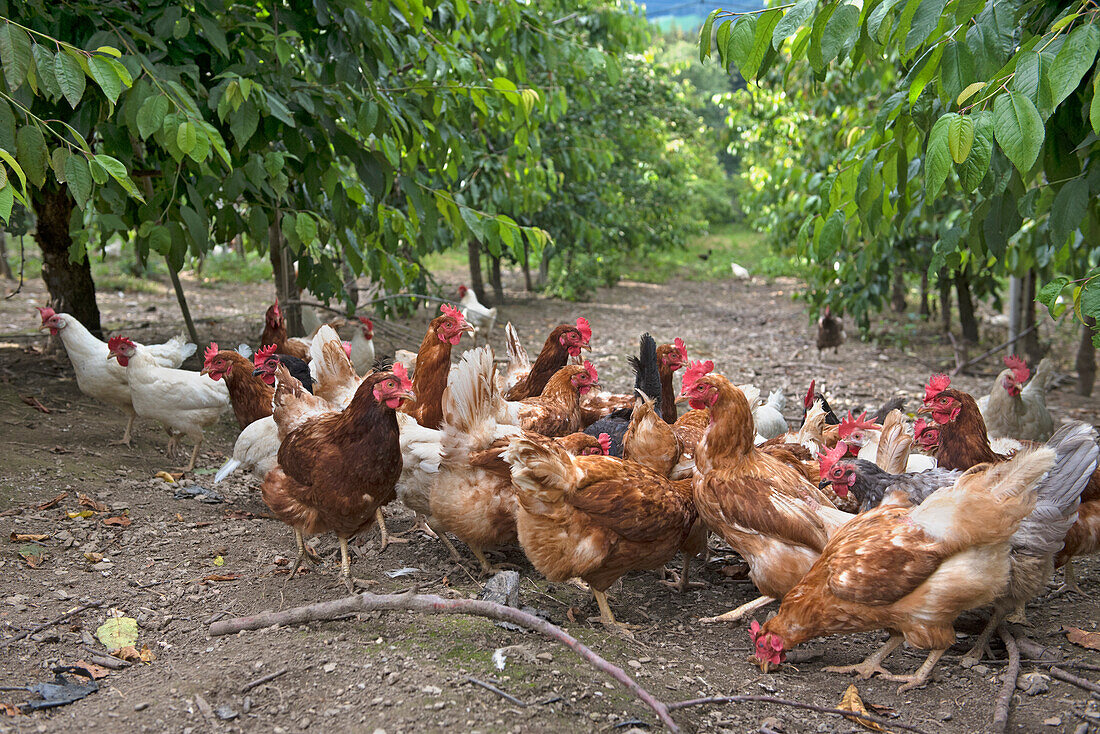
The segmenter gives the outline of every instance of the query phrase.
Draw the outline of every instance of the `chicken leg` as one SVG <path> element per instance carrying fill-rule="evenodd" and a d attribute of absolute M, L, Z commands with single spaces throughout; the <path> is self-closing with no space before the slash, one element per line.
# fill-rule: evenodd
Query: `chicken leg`
<path fill-rule="evenodd" d="M 900 681 L 905 683 L 897 689 L 899 694 L 917 687 L 921 687 L 927 683 L 933 669 L 938 661 L 945 654 L 946 649 L 940 650 L 932 650 L 922 665 L 914 673 L 909 675 L 883 674 L 882 678 L 887 680 Z"/>
<path fill-rule="evenodd" d="M 109 445 L 123 445 L 127 447 L 131 446 L 132 435 L 131 434 L 133 425 L 136 418 L 136 414 L 130 411 L 124 434 L 122 439 L 109 442 Z"/>
<path fill-rule="evenodd" d="M 356 584 L 351 575 L 351 562 L 349 548 L 348 539 L 343 537 L 338 537 L 341 553 L 341 577 L 345 586 L 350 594 L 354 594 L 356 590 Z"/>
<path fill-rule="evenodd" d="M 202 442 L 201 436 L 196 443 L 190 457 L 190 460 L 184 472 L 190 472 L 194 470 L 196 462 Z"/>
<path fill-rule="evenodd" d="M 1053 594 L 1058 595 L 1068 592 L 1073 592 L 1083 596 L 1084 594 L 1076 580 L 1071 558 L 1065 563 L 1063 568 L 1064 572 L 1064 579 L 1063 584 Z"/>
<path fill-rule="evenodd" d="M 885 644 L 878 650 L 869 656 L 862 662 L 858 664 L 845 666 L 830 666 L 823 668 L 824 672 L 843 674 L 855 673 L 859 679 L 864 680 L 869 679 L 876 673 L 886 676 L 894 675 L 881 666 L 883 660 L 902 644 L 903 636 L 892 634 Z"/>
<path fill-rule="evenodd" d="M 740 606 L 730 611 L 715 617 L 703 618 L 698 621 L 705 623 L 736 622 L 775 601 L 775 598 L 768 596 L 761 596 L 754 600 Z"/>
<path fill-rule="evenodd" d="M 1003 621 L 1005 615 L 1003 610 L 995 606 L 991 614 L 989 621 L 983 629 L 974 645 L 960 660 L 960 664 L 964 667 L 968 668 L 980 662 L 986 652 L 989 648 L 989 642 L 993 633 Z"/>
<path fill-rule="evenodd" d="M 487 557 L 482 549 L 474 546 L 468 546 L 470 550 L 480 562 L 481 566 L 481 576 L 485 576 L 497 573 L 507 568 L 518 568 L 512 564 L 505 563 L 499 564 L 493 564 Z"/>
<path fill-rule="evenodd" d="M 691 556 L 685 553 L 683 556 L 683 564 L 682 569 L 679 573 L 673 569 L 667 568 L 663 569 L 667 575 L 673 578 L 658 581 L 663 585 L 676 590 L 682 594 L 691 588 L 705 588 L 709 586 L 706 582 L 700 581 L 689 581 L 689 572 L 691 561 Z"/>
<path fill-rule="evenodd" d="M 287 582 L 294 578 L 303 560 L 312 567 L 315 563 L 309 553 L 305 544 L 304 537 L 301 531 L 294 529 L 296 545 L 297 545 L 298 555 L 288 577 Z"/>

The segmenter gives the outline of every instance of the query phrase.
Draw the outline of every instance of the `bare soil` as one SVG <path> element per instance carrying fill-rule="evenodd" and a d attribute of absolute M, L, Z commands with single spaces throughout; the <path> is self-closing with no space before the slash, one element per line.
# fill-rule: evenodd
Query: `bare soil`
<path fill-rule="evenodd" d="M 206 630 L 213 619 L 341 597 L 335 540 L 313 540 L 326 565 L 286 585 L 286 557 L 294 555 L 290 529 L 268 518 L 254 478 L 238 475 L 214 487 L 211 474 L 231 452 L 237 429 L 230 412 L 209 432 L 196 473 L 185 480 L 220 493 L 222 504 L 175 498 L 176 489 L 153 476 L 179 464 L 164 457 L 166 435 L 150 422 L 138 422 L 133 448 L 107 445 L 123 433 L 124 417 L 78 392 L 65 352 L 46 354 L 32 306 L 45 300 L 40 282 L 0 305 L 0 543 L 0 686 L 19 686 L 50 679 L 50 666 L 89 658 L 82 646 L 103 649 L 93 634 L 113 610 L 139 620 L 139 648 L 147 645 L 156 659 L 109 674 L 96 694 L 49 712 L 0 717 L 0 731 L 265 731 L 623 731 L 657 726 L 650 710 L 565 649 L 533 634 L 507 631 L 484 619 L 376 613 L 330 622 L 211 639 Z M 815 377 L 837 410 L 876 406 L 894 394 L 906 394 L 912 411 L 931 370 L 951 364 L 951 351 L 933 329 L 885 321 L 875 327 L 893 348 L 850 340 L 837 354 L 818 356 L 796 281 L 628 283 L 600 291 L 591 303 L 567 303 L 524 294 L 513 273 L 500 324 L 513 320 L 532 353 L 555 324 L 584 315 L 594 327 L 594 360 L 606 386 L 629 389 L 626 359 L 643 329 L 664 341 L 684 337 L 691 357 L 711 359 L 733 379 L 788 391 L 788 417 L 796 418 L 807 383 Z M 681 595 L 659 584 L 655 573 L 630 573 L 611 594 L 612 607 L 621 620 L 637 625 L 633 640 L 585 620 L 596 612 L 591 595 L 569 584 L 549 584 L 533 571 L 519 548 L 504 549 L 497 557 L 522 568 L 521 601 L 544 612 L 664 701 L 730 694 L 767 694 L 834 707 L 852 680 L 821 671 L 822 666 L 858 662 L 885 637 L 876 633 L 807 643 L 796 663 L 767 676 L 748 663 L 747 626 L 708 626 L 697 622 L 754 598 L 737 558 L 715 540 L 711 561 L 695 576 L 709 586 Z M 1004 665 L 999 659 L 966 671 L 957 662 L 985 620 L 976 612 L 960 619 L 958 645 L 937 669 L 935 684 L 899 696 L 894 683 L 875 679 L 857 684 L 865 701 L 903 722 L 930 731 L 987 732 Z M 480 590 L 472 557 L 465 568 L 450 563 L 440 543 L 418 534 L 381 552 L 377 534 L 358 539 L 353 570 L 379 593 L 418 587 L 424 592 L 471 597 Z M 230 284 L 200 287 L 190 278 L 185 281 L 202 338 L 229 345 L 257 340 L 271 288 Z M 688 708 L 674 714 L 686 731 L 864 732 L 845 719 L 767 704 Z M 160 294 L 100 293 L 105 325 L 148 342 L 182 330 L 176 306 L 167 286 Z M 1067 642 L 1062 626 L 1096 631 L 1095 601 L 1072 594 L 1038 599 L 1030 607 L 1032 638 L 1078 662 L 1100 665 L 1100 654 Z M 1077 732 L 1089 694 L 1052 680 L 1047 693 L 1017 696 L 1009 731 Z M 1047 398 L 1059 417 L 1097 421 L 1100 400 L 1078 398 L 1066 383 Z M 90 600 L 104 605 L 10 645 L 4 640 Z M 417 347 L 428 313 L 404 322 L 416 339 L 378 335 L 378 354 Z M 8 537 L 40 532 L 42 561 L 31 568 Z M 1095 595 L 1100 569 L 1094 557 L 1077 562 L 1079 582 Z M 981 395 L 998 364 L 982 364 L 987 376 L 957 378 L 956 383 Z M 391 531 L 408 530 L 412 514 L 395 503 L 386 510 Z M 908 649 L 887 661 L 895 671 L 913 670 L 924 655 Z M 528 704 L 523 708 L 467 681 L 467 675 L 494 684 Z M 81 519 L 79 494 L 101 502 L 110 510 Z M 289 672 L 242 695 L 242 684 L 284 668 Z M 0 690 L 0 702 L 21 703 L 29 694 Z M 507 648 L 503 671 L 490 660 L 498 648 Z M 122 529 L 103 520 L 125 515 L 133 523 Z M 55 507 L 35 509 L 60 493 L 67 495 Z M 41 413 L 22 398 L 35 398 L 51 412 Z M 1061 368 L 1070 368 L 1073 353 L 1063 353 Z M 1095 681 L 1097 672 L 1074 670 Z"/>

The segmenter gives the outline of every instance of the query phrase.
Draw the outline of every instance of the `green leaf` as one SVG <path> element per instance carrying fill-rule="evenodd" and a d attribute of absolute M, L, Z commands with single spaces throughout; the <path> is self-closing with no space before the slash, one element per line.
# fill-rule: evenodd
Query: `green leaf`
<path fill-rule="evenodd" d="M 910 53 L 926 42 L 939 23 L 947 0 L 921 0 L 910 23 L 910 29 L 906 39 L 905 52 Z"/>
<path fill-rule="evenodd" d="M 1082 316 L 1097 319 L 1100 317 L 1100 278 L 1094 277 L 1085 283 L 1081 291 L 1079 303 L 1080 312 Z"/>
<path fill-rule="evenodd" d="M 55 55 L 55 76 L 63 94 L 71 107 L 75 109 L 83 95 L 86 85 L 86 77 L 78 60 L 67 49 Z"/>
<path fill-rule="evenodd" d="M 88 61 L 89 70 L 90 74 L 113 106 L 116 102 L 122 90 L 122 83 L 109 60 L 98 56 L 92 56 Z"/>
<path fill-rule="evenodd" d="M 945 45 L 939 44 L 925 52 L 918 64 L 915 75 L 911 73 L 912 78 L 908 94 L 911 107 L 915 103 L 926 87 L 937 74 L 940 68 L 940 63 L 945 51 Z"/>
<path fill-rule="evenodd" d="M 186 155 L 196 146 L 197 133 L 195 127 L 191 122 L 185 121 L 179 125 L 176 131 L 176 143 L 181 152 Z"/>
<path fill-rule="evenodd" d="M 958 96 L 956 100 L 956 104 L 961 106 L 965 102 L 975 95 L 978 91 L 982 89 L 986 86 L 986 82 L 979 82 L 970 83 Z"/>
<path fill-rule="evenodd" d="M 171 250 L 172 240 L 171 235 L 168 229 L 161 225 L 156 225 L 150 231 L 148 237 L 150 249 L 163 256 L 167 256 Z"/>
<path fill-rule="evenodd" d="M 974 138 L 970 153 L 960 168 L 960 178 L 964 190 L 968 193 L 976 190 L 989 170 L 991 161 L 994 138 L 992 126 L 991 113 L 985 110 L 973 115 L 974 129 Z"/>
<path fill-rule="evenodd" d="M 14 204 L 14 187 L 9 183 L 0 188 L 0 220 L 7 224 L 10 219 L 11 212 Z"/>
<path fill-rule="evenodd" d="M 225 32 L 216 20 L 203 16 L 197 16 L 198 25 L 203 29 L 203 34 L 215 49 L 225 58 L 229 58 L 229 52 Z"/>
<path fill-rule="evenodd" d="M 747 65 L 752 49 L 755 36 L 756 16 L 742 16 L 736 23 L 731 31 L 726 53 L 728 61 L 737 67 L 743 78 L 747 79 L 751 77 L 752 72 L 742 72 L 742 67 Z"/>
<path fill-rule="evenodd" d="M 41 44 L 34 44 L 32 48 L 32 54 L 35 64 L 35 69 L 39 84 L 41 88 L 51 100 L 62 97 L 62 92 L 54 71 L 55 63 L 53 54 Z"/>
<path fill-rule="evenodd" d="M 238 110 L 230 118 L 230 130 L 233 135 L 239 149 L 243 149 L 258 127 L 259 119 L 259 114 L 253 102 L 244 102 Z M 368 131 L 360 130 L 365 133 Z"/>
<path fill-rule="evenodd" d="M 477 213 L 468 207 L 460 206 L 459 211 L 461 218 L 475 238 L 480 241 L 484 239 L 484 228 L 481 219 Z"/>
<path fill-rule="evenodd" d="M 29 181 L 36 186 L 41 187 L 45 182 L 48 159 L 48 152 L 44 136 L 40 128 L 34 124 L 27 124 L 18 130 L 16 138 L 16 152 L 17 158 Z"/>
<path fill-rule="evenodd" d="M 96 48 L 95 52 L 104 54 L 116 58 L 121 58 L 122 54 L 121 51 L 116 48 L 111 46 L 104 45 Z"/>
<path fill-rule="evenodd" d="M 969 117 L 962 115 L 955 115 L 950 121 L 948 132 L 948 146 L 954 163 L 961 164 L 968 158 L 974 140 L 974 126 L 972 121 Z"/>
<path fill-rule="evenodd" d="M 0 28 L 0 59 L 7 83 L 11 91 L 18 89 L 26 79 L 31 62 L 31 40 L 25 31 L 9 22 L 5 22 Z"/>
<path fill-rule="evenodd" d="M 940 74 L 940 95 L 943 100 L 947 101 L 959 99 L 964 90 L 974 77 L 975 73 L 975 67 L 972 55 L 966 44 L 952 41 L 946 44 L 939 70 Z"/>
<path fill-rule="evenodd" d="M 765 53 L 771 49 L 771 41 L 774 28 L 784 15 L 781 10 L 773 9 L 758 16 L 755 26 L 753 40 L 749 56 L 741 70 L 743 77 L 747 71 L 752 76 L 758 76 L 758 72 Z"/>
<path fill-rule="evenodd" d="M 98 164 L 128 192 L 132 195 L 136 193 L 136 188 L 124 164 L 111 156 L 104 154 L 98 154 L 94 156 L 94 161 Z"/>
<path fill-rule="evenodd" d="M 65 167 L 68 159 L 71 155 L 67 149 L 63 147 L 58 147 L 51 152 L 50 165 L 58 182 L 65 183 Z"/>
<path fill-rule="evenodd" d="M 135 619 L 127 617 L 110 618 L 96 630 L 96 636 L 107 649 L 112 651 L 134 646 L 138 639 L 138 625 Z"/>
<path fill-rule="evenodd" d="M 1028 97 L 1035 105 L 1040 114 L 1049 113 L 1054 107 L 1051 88 L 1051 75 L 1052 61 L 1049 55 L 1037 53 L 1029 50 L 1020 53 L 1017 57 L 1016 70 L 1011 83 L 1011 89 Z"/>
<path fill-rule="evenodd" d="M 778 50 L 783 42 L 798 30 L 812 14 L 817 4 L 817 0 L 801 0 L 792 8 L 787 11 L 778 22 L 774 28 L 771 41 L 774 48 Z"/>
<path fill-rule="evenodd" d="M 10 107 L 6 101 L 0 98 L 0 148 L 9 151 L 15 151 L 15 139 L 16 127 L 15 118 Z"/>
<path fill-rule="evenodd" d="M 1079 227 L 1086 215 L 1089 201 L 1089 185 L 1082 177 L 1065 182 L 1055 196 L 1050 211 L 1049 224 L 1051 240 L 1054 245 L 1058 246 L 1065 242 L 1070 233 Z"/>
<path fill-rule="evenodd" d="M 961 116 L 954 113 L 947 113 L 939 118 L 933 126 L 930 133 L 925 158 L 926 171 L 925 194 L 926 204 L 930 204 L 942 188 L 952 168 L 952 158 L 949 146 L 949 130 L 953 120 Z"/>
<path fill-rule="evenodd" d="M 169 100 L 162 94 L 157 94 L 146 99 L 141 105 L 136 116 L 136 120 L 139 136 L 144 140 L 161 128 L 169 109 Z"/>
<path fill-rule="evenodd" d="M 1092 23 L 1076 27 L 1066 39 L 1058 53 L 1050 72 L 1050 86 L 1052 97 L 1052 107 L 1056 107 L 1076 89 L 1084 75 L 1092 66 L 1100 45 L 1100 28 Z"/>
<path fill-rule="evenodd" d="M 821 228 L 819 244 L 819 251 L 828 255 L 838 252 L 840 249 L 844 231 L 844 217 L 842 213 L 838 211 L 834 211 L 826 220 Z"/>
<path fill-rule="evenodd" d="M 699 44 L 699 57 L 700 63 L 704 62 L 710 57 L 712 50 L 712 43 L 713 23 L 721 9 L 714 9 L 707 17 L 700 31 Z"/>
<path fill-rule="evenodd" d="M 92 192 L 93 184 L 88 162 L 83 154 L 70 155 L 65 164 L 65 171 L 66 183 L 78 205 L 83 209 L 89 200 Z"/>
<path fill-rule="evenodd" d="M 1100 69 L 1098 69 L 1094 75 L 1093 84 L 1093 97 L 1090 106 L 1090 120 L 1094 132 L 1100 135 Z"/>
<path fill-rule="evenodd" d="M 1045 284 L 1038 292 L 1036 298 L 1037 302 L 1047 307 L 1053 314 L 1053 309 L 1056 301 L 1070 280 L 1062 275 Z"/>
<path fill-rule="evenodd" d="M 880 37 L 879 33 L 887 16 L 893 8 L 901 0 L 883 0 L 869 14 L 867 20 L 867 33 L 872 37 L 877 38 L 883 43 L 883 39 Z"/>
<path fill-rule="evenodd" d="M 844 4 L 838 6 L 826 23 L 822 33 L 820 45 L 822 62 L 826 65 L 835 59 L 844 50 L 849 47 L 849 43 L 857 31 L 860 12 L 854 4 Z"/>
<path fill-rule="evenodd" d="M 1012 91 L 997 97 L 994 104 L 993 115 L 993 124 L 996 141 L 1009 159 L 1021 174 L 1026 175 L 1035 162 L 1044 142 L 1045 130 L 1041 117 L 1030 99 L 1018 92 Z"/>
<path fill-rule="evenodd" d="M 729 63 L 726 57 L 729 38 L 731 29 L 733 25 L 733 20 L 725 20 L 719 27 L 715 35 L 715 43 L 719 56 L 720 62 L 723 68 L 727 68 Z"/>
<path fill-rule="evenodd" d="M 300 213 L 295 224 L 295 230 L 302 244 L 308 246 L 317 238 L 317 225 L 314 219 L 307 213 Z"/>
<path fill-rule="evenodd" d="M 88 164 L 92 179 L 96 184 L 101 186 L 107 183 L 110 177 L 109 173 L 93 155 L 93 158 L 88 161 Z"/>

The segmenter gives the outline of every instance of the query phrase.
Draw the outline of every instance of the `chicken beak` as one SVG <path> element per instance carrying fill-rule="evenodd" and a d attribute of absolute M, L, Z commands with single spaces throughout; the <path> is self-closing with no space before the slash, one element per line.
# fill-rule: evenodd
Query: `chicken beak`
<path fill-rule="evenodd" d="M 587 342 L 586 342 L 581 345 L 581 349 L 585 351 L 591 351 L 591 347 L 589 343 Z"/>
<path fill-rule="evenodd" d="M 38 331 L 42 331 L 47 330 L 51 328 L 48 323 L 43 323 L 38 327 Z"/>
<path fill-rule="evenodd" d="M 823 490 L 831 484 L 831 481 L 826 479 L 827 480 L 823 480 L 818 484 L 819 489 Z"/>
<path fill-rule="evenodd" d="M 113 353 L 109 353 L 106 359 L 107 363 L 113 359 L 117 359 L 117 355 Z"/>
<path fill-rule="evenodd" d="M 916 414 L 919 415 L 925 414 L 930 416 L 932 413 L 932 407 L 926 404 L 924 404 L 919 408 L 917 409 Z"/>
<path fill-rule="evenodd" d="M 685 402 L 689 400 L 689 397 L 685 395 L 682 394 L 676 397 L 674 402 L 677 404 Z"/>
<path fill-rule="evenodd" d="M 255 376 L 259 376 L 265 373 L 265 370 L 261 368 L 257 368 L 252 371 L 252 375 Z"/>
<path fill-rule="evenodd" d="M 416 398 L 415 393 L 412 389 L 407 389 L 399 393 L 399 397 L 404 400 L 408 400 L 410 402 L 414 402 Z"/>
<path fill-rule="evenodd" d="M 200 376 L 209 374 L 210 370 L 208 367 L 204 366 L 200 371 Z"/>

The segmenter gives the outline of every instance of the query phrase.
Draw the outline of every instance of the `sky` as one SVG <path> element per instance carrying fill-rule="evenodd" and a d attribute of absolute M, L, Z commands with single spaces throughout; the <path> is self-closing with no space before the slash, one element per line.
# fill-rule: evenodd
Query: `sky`
<path fill-rule="evenodd" d="M 640 0 L 641 4 L 645 5 L 647 9 L 647 16 L 652 19 L 667 18 L 671 16 L 700 16 L 704 17 L 711 11 L 716 8 L 741 11 L 757 9 L 764 6 L 763 0 Z"/>

